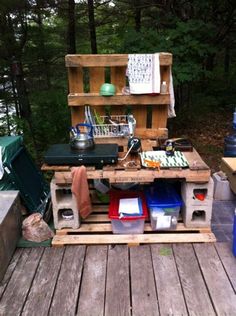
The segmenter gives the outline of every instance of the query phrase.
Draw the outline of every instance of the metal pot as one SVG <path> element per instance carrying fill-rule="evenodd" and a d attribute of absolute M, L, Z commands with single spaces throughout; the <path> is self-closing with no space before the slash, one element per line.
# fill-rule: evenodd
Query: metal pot
<path fill-rule="evenodd" d="M 93 129 L 92 125 L 84 123 L 78 123 L 75 128 L 73 126 L 71 129 L 73 136 L 71 139 L 70 144 L 72 149 L 77 150 L 81 150 L 90 149 L 94 147 L 93 130 Z M 86 127 L 88 130 L 88 132 L 82 132 L 80 131 L 80 127 Z"/>

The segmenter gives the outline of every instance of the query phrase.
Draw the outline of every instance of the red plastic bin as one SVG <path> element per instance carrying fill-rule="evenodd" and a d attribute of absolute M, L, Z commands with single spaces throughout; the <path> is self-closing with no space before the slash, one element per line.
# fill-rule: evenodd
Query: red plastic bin
<path fill-rule="evenodd" d="M 144 231 L 144 223 L 148 216 L 148 211 L 146 203 L 146 199 L 144 193 L 140 191 L 111 191 L 110 194 L 109 217 L 111 220 L 113 234 L 142 234 Z M 119 211 L 118 213 L 119 207 L 119 200 L 123 198 L 141 198 L 143 214 L 139 216 L 129 216 L 120 218 Z"/>

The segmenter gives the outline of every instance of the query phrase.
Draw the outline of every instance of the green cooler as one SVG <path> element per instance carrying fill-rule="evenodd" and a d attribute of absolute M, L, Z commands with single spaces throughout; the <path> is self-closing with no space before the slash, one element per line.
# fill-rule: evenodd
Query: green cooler
<path fill-rule="evenodd" d="M 48 183 L 45 181 L 41 172 L 36 166 L 23 144 L 23 140 L 21 136 L 5 136 L 0 138 L 0 191 L 15 190 L 20 190 L 20 195 L 25 206 L 30 213 L 38 212 L 43 215 L 48 207 L 50 199 L 50 191 Z"/>

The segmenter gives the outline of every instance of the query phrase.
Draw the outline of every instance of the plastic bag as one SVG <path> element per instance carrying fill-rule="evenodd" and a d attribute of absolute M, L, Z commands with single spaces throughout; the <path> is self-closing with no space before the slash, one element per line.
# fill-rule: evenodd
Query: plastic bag
<path fill-rule="evenodd" d="M 23 221 L 22 226 L 22 230 L 23 238 L 30 241 L 37 242 L 41 242 L 49 239 L 53 237 L 54 233 L 43 219 L 41 214 L 39 213 L 35 213 L 33 214 L 32 214 Z"/>

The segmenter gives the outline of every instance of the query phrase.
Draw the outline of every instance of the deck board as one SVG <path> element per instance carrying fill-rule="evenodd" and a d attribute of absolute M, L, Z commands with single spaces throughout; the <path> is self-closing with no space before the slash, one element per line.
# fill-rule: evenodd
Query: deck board
<path fill-rule="evenodd" d="M 0 304 L 0 316 L 15 315 L 19 315 L 24 307 L 24 303 L 27 298 L 28 293 L 30 290 L 31 284 L 34 278 L 35 273 L 43 252 L 43 248 L 36 248 L 32 249 L 25 249 L 22 254 L 13 273 L 11 278 L 3 295 Z"/>
<path fill-rule="evenodd" d="M 5 290 L 13 272 L 21 255 L 23 251 L 23 249 L 20 249 L 20 248 L 16 250 L 11 260 L 7 270 L 1 283 L 0 284 L 0 300 Z"/>
<path fill-rule="evenodd" d="M 177 244 L 173 246 L 174 254 L 182 286 L 189 315 L 196 315 L 196 309 L 198 312 L 198 314 L 202 316 L 215 315 L 215 312 L 213 307 L 208 293 L 207 288 L 202 277 L 200 269 L 193 248 L 191 244 L 183 244 L 181 245 Z"/>
<path fill-rule="evenodd" d="M 213 301 L 214 306 L 216 311 L 218 315 L 236 315 L 236 296 L 234 291 L 225 272 L 224 268 L 214 246 L 213 245 L 203 244 L 205 245 L 196 244 L 194 246 L 201 268 L 206 284 L 207 282 L 209 292 Z"/>
<path fill-rule="evenodd" d="M 34 279 L 23 310 L 22 315 L 26 316 L 27 315 L 32 316 L 37 310 L 37 316 L 43 315 L 41 316 L 47 315 L 49 310 L 53 293 L 56 283 L 61 264 L 62 259 L 64 251 L 64 248 L 46 248 L 43 254 L 40 262 Z"/>
<path fill-rule="evenodd" d="M 82 281 L 80 294 L 78 307 L 78 311 L 77 315 L 89 316 L 90 315 L 103 315 L 104 307 L 105 290 L 106 270 L 107 246 L 92 246 L 87 248 Z"/>
<path fill-rule="evenodd" d="M 105 310 L 105 316 L 118 316 L 122 315 L 127 316 L 131 315 L 130 307 L 130 294 L 129 287 L 130 289 L 129 278 L 129 269 L 128 250 L 128 246 L 118 245 L 114 247 L 110 247 L 108 252 L 107 273 L 106 293 Z"/>
<path fill-rule="evenodd" d="M 142 315 L 159 316 L 159 311 L 156 291 L 152 264 L 150 246 L 146 246 L 140 247 L 132 247 L 130 250 L 131 282 L 132 304 L 132 315 L 135 316 L 144 316 Z M 140 299 L 142 296 L 142 300 Z"/>
<path fill-rule="evenodd" d="M 236 292 L 236 265 L 235 258 L 233 255 L 232 251 L 232 247 L 231 243 L 217 243 L 216 245 L 216 249 L 219 255 L 225 270 L 234 289 L 235 294 Z"/>
<path fill-rule="evenodd" d="M 173 244 L 149 244 L 133 247 L 125 245 L 101 245 L 97 246 L 73 245 L 60 248 L 35 248 L 17 249 L 10 263 L 4 278 L 0 284 L 0 316 L 37 315 L 61 316 L 68 315 L 106 315 L 130 315 L 135 316 L 148 315 L 195 315 L 236 315 L 236 294 L 235 290 L 236 270 L 236 259 L 232 254 L 232 243 L 192 244 L 177 243 Z"/>
<path fill-rule="evenodd" d="M 80 246 L 74 247 L 69 245 L 65 250 L 59 277 L 58 278 L 57 284 L 52 301 L 49 314 L 50 316 L 59 315 L 75 315 L 81 279 L 83 265 L 85 253 L 85 246 Z"/>
<path fill-rule="evenodd" d="M 152 245 L 151 247 L 154 273 L 156 282 L 160 311 L 160 315 L 179 315 L 186 316 L 188 315 L 180 282 L 177 269 L 175 262 L 171 245 Z"/>

